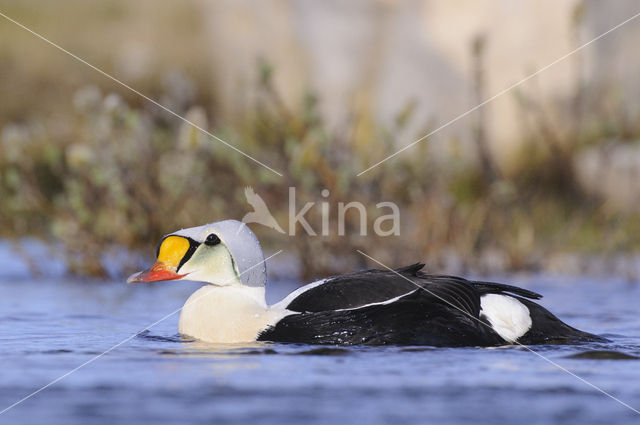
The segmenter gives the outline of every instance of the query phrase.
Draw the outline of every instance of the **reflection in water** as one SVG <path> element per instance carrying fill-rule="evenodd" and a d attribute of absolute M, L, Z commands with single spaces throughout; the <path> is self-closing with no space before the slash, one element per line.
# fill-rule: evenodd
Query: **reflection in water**
<path fill-rule="evenodd" d="M 625 352 L 606 350 L 587 350 L 585 351 L 567 356 L 567 358 L 580 359 L 605 360 L 636 360 L 640 359 L 640 357 L 624 353 Z"/>

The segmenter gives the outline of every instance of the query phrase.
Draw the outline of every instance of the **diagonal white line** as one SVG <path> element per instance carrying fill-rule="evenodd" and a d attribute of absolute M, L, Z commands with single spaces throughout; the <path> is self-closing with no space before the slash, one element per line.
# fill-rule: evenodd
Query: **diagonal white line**
<path fill-rule="evenodd" d="M 587 385 L 596 390 L 634 412 L 640 415 L 640 411 L 614 396 L 592 383 L 570 371 L 552 360 L 546 357 L 524 344 L 515 341 L 512 343 L 524 348 L 542 359 L 570 375 Z M 378 264 L 388 270 L 411 283 L 418 288 L 423 290 L 442 301 L 448 305 L 464 314 L 473 320 L 491 329 L 491 326 L 443 298 L 436 294 L 426 288 L 420 286 L 405 276 L 401 274 L 377 260 L 361 251 L 356 249 L 357 252 Z"/>
<path fill-rule="evenodd" d="M 459 120 L 496 99 L 548 69 L 559 63 L 598 40 L 640 16 L 640 12 L 611 28 L 610 29 L 562 56 L 528 76 L 506 88 L 472 108 L 454 118 L 432 131 L 416 140 L 357 174 L 358 177 L 362 175 L 381 164 L 405 151 L 420 142 L 426 139 Z"/>
<path fill-rule="evenodd" d="M 246 153 L 205 129 L 149 97 L 128 85 L 120 80 L 69 51 L 19 22 L 0 12 L 0 16 L 4 18 L 59 50 L 63 52 L 87 66 L 106 77 L 134 93 L 193 127 L 249 159 L 254 162 L 260 165 L 281 177 L 284 175 L 257 159 Z"/>
<path fill-rule="evenodd" d="M 33 392 L 0 411 L 0 415 L 29 399 L 49 387 L 93 362 L 120 346 L 165 320 L 179 312 L 186 306 L 210 294 L 208 293 L 194 299 L 194 300 L 187 302 L 180 308 L 166 315 L 150 325 L 128 337 L 106 350 L 59 377 Z M 260 263 L 255 264 L 238 275 L 240 276 L 254 268 L 261 265 L 270 259 L 284 251 L 280 250 L 259 262 Z"/>

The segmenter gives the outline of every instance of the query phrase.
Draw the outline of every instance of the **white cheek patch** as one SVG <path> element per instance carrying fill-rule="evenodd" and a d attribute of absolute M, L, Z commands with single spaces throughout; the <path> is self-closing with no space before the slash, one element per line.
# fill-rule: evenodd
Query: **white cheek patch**
<path fill-rule="evenodd" d="M 512 297 L 504 295 L 494 294 L 488 294 L 481 297 L 481 309 L 480 314 L 487 318 L 493 329 L 499 336 L 509 342 L 513 342 L 526 333 L 532 327 L 532 321 L 529 310 L 523 303 Z"/>

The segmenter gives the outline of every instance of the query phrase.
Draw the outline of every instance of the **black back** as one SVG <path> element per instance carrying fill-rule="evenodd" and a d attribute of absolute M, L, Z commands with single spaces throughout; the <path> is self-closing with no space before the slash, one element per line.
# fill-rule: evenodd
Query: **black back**
<path fill-rule="evenodd" d="M 543 307 L 527 299 L 540 299 L 541 295 L 528 290 L 509 285 L 491 282 L 471 281 L 456 276 L 427 274 L 420 271 L 425 265 L 418 263 L 392 271 L 371 269 L 330 278 L 322 283 L 305 291 L 289 302 L 286 308 L 296 313 L 287 316 L 261 333 L 257 340 L 320 344 L 419 345 L 442 346 L 484 346 L 503 345 L 507 342 L 494 332 L 489 323 L 480 314 L 480 297 L 486 294 L 500 294 L 512 296 L 526 305 L 530 312 L 533 324 L 530 330 L 518 340 L 524 344 L 570 343 L 577 341 L 605 341 L 600 337 L 580 331 L 565 324 Z"/>
<path fill-rule="evenodd" d="M 375 303 L 381 303 L 420 289 L 452 307 L 463 311 L 478 318 L 480 307 L 480 296 L 489 293 L 511 293 L 526 297 L 537 299 L 541 297 L 539 294 L 509 285 L 487 282 L 474 282 L 459 277 L 444 275 L 431 275 L 420 272 L 425 264 L 417 263 L 394 271 L 370 269 L 330 278 L 322 284 L 304 292 L 290 302 L 286 309 L 298 312 L 316 312 L 356 308 Z"/>
<path fill-rule="evenodd" d="M 292 342 L 301 342 L 313 344 L 365 345 L 424 345 L 445 347 L 501 345 L 505 343 L 489 326 L 479 322 L 465 312 L 452 308 L 441 300 L 420 289 L 416 289 L 407 295 L 389 304 L 378 304 L 350 310 L 309 312 L 287 316 L 260 334 L 258 340 L 265 341 Z"/>

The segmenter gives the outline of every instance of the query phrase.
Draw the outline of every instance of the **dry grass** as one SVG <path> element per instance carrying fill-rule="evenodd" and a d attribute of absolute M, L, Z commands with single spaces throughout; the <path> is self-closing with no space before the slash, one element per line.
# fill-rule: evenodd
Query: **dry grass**
<path fill-rule="evenodd" d="M 296 187 L 298 203 L 325 201 L 320 192 L 328 188 L 330 209 L 335 214 L 338 202 L 359 201 L 369 206 L 369 231 L 377 215 L 389 213 L 374 208 L 379 201 L 394 201 L 401 209 L 400 237 L 356 236 L 360 224 L 355 214 L 348 215 L 346 236 L 338 236 L 335 221 L 330 236 L 309 237 L 301 231 L 293 238 L 259 227 L 254 228 L 267 247 L 284 249 L 297 254 L 304 277 L 344 271 L 367 263 L 354 249 L 360 249 L 387 263 L 399 265 L 423 259 L 433 269 L 455 271 L 470 267 L 487 271 L 540 267 L 549 256 L 563 252 L 604 253 L 638 250 L 638 215 L 604 209 L 600 201 L 584 195 L 573 180 L 572 159 L 581 148 L 617 134 L 626 139 L 640 134 L 640 130 L 614 118 L 621 115 L 593 110 L 594 118 L 572 109 L 571 104 L 559 104 L 553 114 L 543 113 L 533 100 L 522 95 L 522 118 L 532 127 L 521 162 L 511 176 L 460 163 L 454 158 L 432 158 L 423 144 L 356 179 L 355 174 L 397 146 L 393 136 L 408 122 L 423 119 L 412 115 L 411 105 L 399 112 L 395 128 L 382 128 L 373 117 L 366 102 L 361 103 L 340 132 L 329 132 L 319 116 L 316 97 L 309 93 L 294 107 L 286 107 L 271 83 L 273 69 L 263 64 L 258 70 L 257 102 L 234 119 L 233 125 L 224 127 L 215 122 L 215 98 L 206 51 L 194 63 L 192 50 L 186 58 L 183 46 L 205 46 L 196 9 L 148 0 L 125 7 L 125 1 L 108 2 L 101 6 L 78 1 L 51 4 L 38 1 L 39 14 L 29 13 L 34 4 L 28 1 L 7 1 L 3 10 L 31 25 L 107 71 L 126 76 L 128 82 L 283 173 L 282 179 L 126 92 L 115 93 L 114 85 L 84 66 L 70 66 L 70 59 L 15 27 L 0 24 L 0 129 L 0 234 L 4 237 L 34 236 L 62 242 L 69 267 L 75 274 L 104 275 L 103 252 L 109 247 L 122 247 L 149 253 L 161 235 L 174 230 L 226 218 L 240 219 L 249 209 L 243 194 L 244 186 L 252 186 L 265 201 L 284 228 L 288 218 L 288 187 Z M 172 42 L 148 57 L 143 46 L 154 42 L 154 34 L 171 23 Z M 84 22 L 45 20 L 42 16 L 73 16 L 85 16 Z M 321 218 L 317 207 L 307 216 L 313 228 L 321 229 Z M 99 28 L 90 41 L 74 35 L 93 25 Z M 143 23 L 134 34 L 121 31 L 124 21 Z M 545 120 L 548 115 L 568 117 L 563 127 Z M 138 70 L 136 60 L 148 61 Z M 177 69 L 174 65 L 187 63 L 188 67 Z"/>

